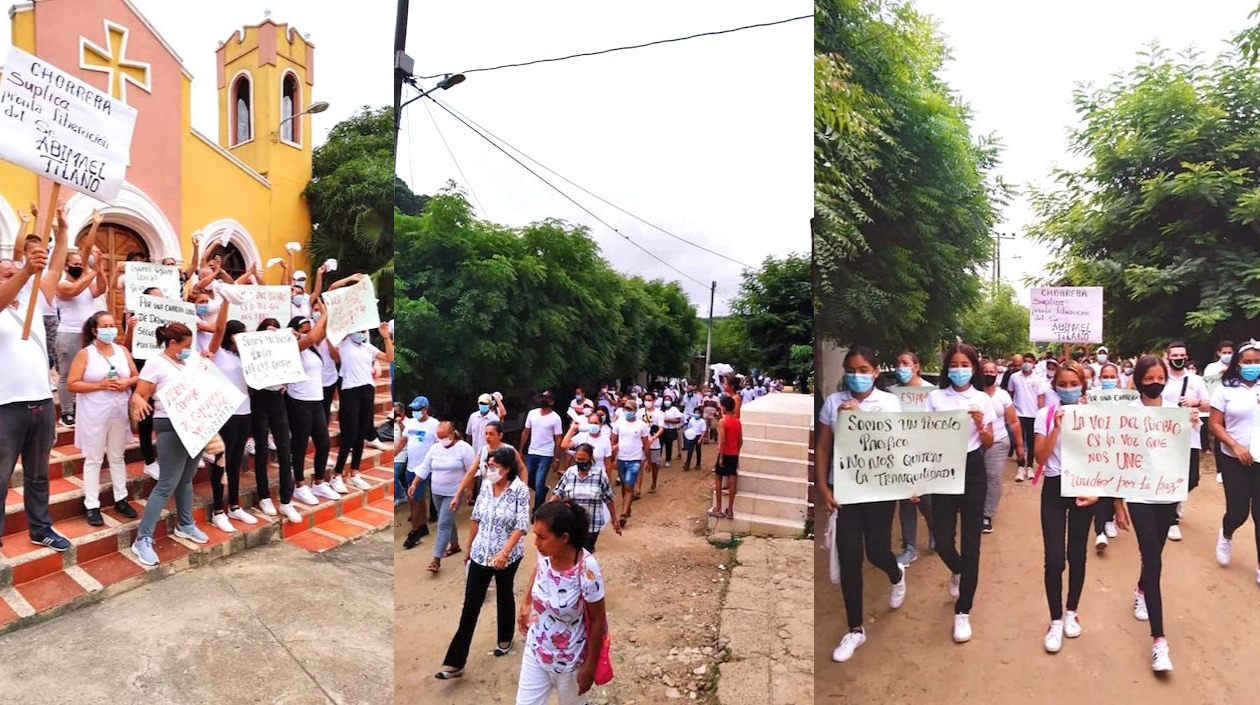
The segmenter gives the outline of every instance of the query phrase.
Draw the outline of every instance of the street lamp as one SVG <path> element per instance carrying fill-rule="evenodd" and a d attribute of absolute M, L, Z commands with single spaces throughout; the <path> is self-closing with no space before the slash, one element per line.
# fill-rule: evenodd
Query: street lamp
<path fill-rule="evenodd" d="M 426 91 L 422 91 L 416 96 L 402 103 L 400 109 L 419 99 L 423 98 L 437 90 L 447 90 L 465 81 L 466 77 L 462 74 L 458 73 L 451 75 L 447 75 L 432 88 Z M 414 80 L 409 82 L 414 88 Z"/>
<path fill-rule="evenodd" d="M 318 101 L 308 106 L 305 110 L 285 118 L 280 122 L 275 131 L 270 134 L 273 142 L 278 141 L 280 132 L 286 123 L 307 114 L 315 114 L 324 112 L 330 107 L 328 102 L 324 101 Z"/>

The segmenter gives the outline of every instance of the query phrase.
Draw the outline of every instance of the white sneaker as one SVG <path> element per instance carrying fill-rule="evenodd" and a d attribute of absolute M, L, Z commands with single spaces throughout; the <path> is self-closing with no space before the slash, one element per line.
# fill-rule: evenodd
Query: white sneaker
<path fill-rule="evenodd" d="M 1053 620 L 1044 639 L 1044 647 L 1047 652 L 1052 653 L 1056 653 L 1061 650 L 1064 631 L 1064 624 L 1063 620 Z M 955 637 L 956 642 L 958 637 Z"/>
<path fill-rule="evenodd" d="M 1160 639 L 1153 644 L 1152 651 L 1152 668 L 1154 672 L 1169 672 L 1173 671 L 1173 665 L 1170 658 L 1169 650 L 1166 639 Z"/>
<path fill-rule="evenodd" d="M 1014 478 L 1016 482 L 1023 482 L 1025 479 L 1025 467 L 1019 466 L 1016 473 L 1015 478 Z"/>
<path fill-rule="evenodd" d="M 1116 538 L 1118 534 L 1117 524 L 1113 521 L 1107 521 L 1104 526 L 1104 532 L 1107 538 Z"/>
<path fill-rule="evenodd" d="M 268 441 L 268 449 L 271 451 L 276 451 L 275 439 L 269 436 Z"/>
<path fill-rule="evenodd" d="M 276 516 L 277 512 L 273 502 L 270 498 L 260 500 L 259 508 L 268 516 Z"/>
<path fill-rule="evenodd" d="M 1217 472 L 1216 476 L 1216 480 L 1217 484 L 1223 484 L 1223 478 L 1220 472 Z"/>
<path fill-rule="evenodd" d="M 301 515 L 296 510 L 291 503 L 282 503 L 280 506 L 280 512 L 290 523 L 301 523 L 302 519 Z"/>
<path fill-rule="evenodd" d="M 1184 503 L 1182 502 L 1177 503 L 1176 514 L 1177 518 L 1180 519 L 1184 517 Z"/>
<path fill-rule="evenodd" d="M 356 475 L 350 478 L 349 483 L 360 490 L 367 491 L 371 489 L 372 485 L 368 483 L 359 475 Z"/>
<path fill-rule="evenodd" d="M 1168 535 L 1168 539 L 1174 541 L 1182 541 L 1182 535 L 1178 525 L 1173 525 L 1169 527 Z"/>
<path fill-rule="evenodd" d="M 293 497 L 306 504 L 311 505 L 315 505 L 319 504 L 319 500 L 318 500 L 309 486 L 303 484 L 303 486 L 295 488 L 293 492 Z"/>
<path fill-rule="evenodd" d="M 330 487 L 329 483 L 325 482 L 321 482 L 313 486 L 312 492 L 317 498 L 321 498 L 329 500 L 336 500 L 340 498 L 340 495 Z"/>
<path fill-rule="evenodd" d="M 1065 612 L 1063 623 L 1064 627 L 1064 635 L 1069 638 L 1076 638 L 1081 635 L 1082 630 L 1077 613 L 1069 610 Z"/>
<path fill-rule="evenodd" d="M 386 451 L 392 449 L 393 445 L 377 439 L 378 440 L 368 441 L 367 444 L 369 446 L 379 450 Z"/>
<path fill-rule="evenodd" d="M 243 509 L 241 506 L 237 508 L 229 511 L 227 516 L 232 519 L 243 523 L 252 525 L 259 523 L 257 517 Z"/>
<path fill-rule="evenodd" d="M 972 636 L 972 630 L 970 626 L 968 614 L 956 614 L 955 619 L 953 633 L 953 639 L 955 643 L 964 643 L 970 640 Z"/>
<path fill-rule="evenodd" d="M 325 466 L 329 469 L 335 468 L 336 464 L 336 459 L 333 457 L 329 457 Z"/>
<path fill-rule="evenodd" d="M 1134 598 L 1134 617 L 1140 621 L 1149 621 L 1149 615 L 1144 595 L 1141 591 L 1135 589 Z"/>
<path fill-rule="evenodd" d="M 251 456 L 255 455 L 256 447 L 254 439 L 251 438 L 246 440 L 245 449 L 246 453 Z"/>
<path fill-rule="evenodd" d="M 853 655 L 857 648 L 864 644 L 866 640 L 864 631 L 850 632 L 844 635 L 832 655 L 832 660 L 836 662 L 844 662 L 850 659 Z"/>
<path fill-rule="evenodd" d="M 1216 548 L 1216 559 L 1221 566 L 1228 566 L 1230 562 L 1232 549 L 1232 540 L 1224 537 L 1222 529 L 1218 537 L 1218 542 Z"/>
<path fill-rule="evenodd" d="M 144 473 L 156 481 L 159 479 L 159 466 L 156 462 L 147 464 L 144 469 Z"/>
<path fill-rule="evenodd" d="M 906 571 L 904 566 L 899 566 L 901 570 L 901 576 L 900 581 L 892 586 L 889 600 L 889 604 L 892 609 L 897 609 L 901 607 L 904 602 L 906 594 Z"/>
<path fill-rule="evenodd" d="M 226 514 L 221 512 L 217 512 L 212 515 L 211 523 L 218 529 L 226 533 L 233 533 L 237 530 L 231 523 Z"/>
<path fill-rule="evenodd" d="M 335 492 L 339 494 L 347 494 L 348 490 L 341 475 L 337 475 L 328 483 Z"/>
<path fill-rule="evenodd" d="M 956 599 L 960 596 L 960 584 L 961 574 L 952 574 L 949 581 L 949 594 Z"/>
<path fill-rule="evenodd" d="M 1106 549 L 1109 544 L 1108 539 L 1106 535 L 1102 533 L 1096 535 L 1095 547 L 1097 551 L 1102 551 Z"/>

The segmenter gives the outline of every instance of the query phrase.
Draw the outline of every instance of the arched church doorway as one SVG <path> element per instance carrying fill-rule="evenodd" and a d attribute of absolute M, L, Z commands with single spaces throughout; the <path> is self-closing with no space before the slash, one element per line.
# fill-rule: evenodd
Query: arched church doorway
<path fill-rule="evenodd" d="M 84 228 L 76 238 L 76 248 L 86 256 L 94 245 L 103 253 L 108 263 L 108 270 L 111 274 L 110 281 L 109 308 L 111 315 L 120 320 L 125 307 L 125 292 L 116 286 L 117 276 L 122 273 L 123 264 L 132 253 L 141 253 L 148 262 L 150 255 L 149 248 L 141 236 L 135 231 L 124 226 L 103 222 L 97 231 L 94 242 L 88 242 L 87 237 L 90 231 L 90 225 Z"/>
<path fill-rule="evenodd" d="M 226 272 L 234 279 L 241 277 L 247 270 L 247 264 L 245 256 L 235 244 L 230 243 L 226 245 L 218 244 L 212 252 L 212 257 L 216 255 L 222 257 L 222 268 Z"/>

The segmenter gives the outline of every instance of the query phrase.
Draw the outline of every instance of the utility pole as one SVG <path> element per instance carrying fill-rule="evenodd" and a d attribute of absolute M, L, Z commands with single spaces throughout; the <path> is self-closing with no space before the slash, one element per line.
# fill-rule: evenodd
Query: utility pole
<path fill-rule="evenodd" d="M 401 121 L 401 106 L 402 88 L 405 82 L 411 79 L 413 66 L 413 61 L 405 53 L 406 35 L 408 20 L 409 0 L 398 0 L 397 9 L 395 41 L 394 82 L 394 151 L 397 152 L 397 144 Z"/>
<path fill-rule="evenodd" d="M 713 320 L 714 300 L 716 288 L 716 280 L 711 283 L 711 293 L 708 326 L 708 336 L 706 346 L 704 376 L 706 386 L 709 381 L 711 359 L 711 352 L 713 332 Z"/>
<path fill-rule="evenodd" d="M 995 245 L 993 284 L 996 285 L 1001 279 L 1001 244 L 1003 240 L 1016 240 L 1016 234 L 1011 234 L 995 233 Z"/>

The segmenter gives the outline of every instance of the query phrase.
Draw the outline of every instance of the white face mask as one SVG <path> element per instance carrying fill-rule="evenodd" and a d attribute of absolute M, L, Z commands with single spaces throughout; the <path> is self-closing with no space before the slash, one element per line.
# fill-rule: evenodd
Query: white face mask
<path fill-rule="evenodd" d="M 492 484 L 497 484 L 502 478 L 502 471 L 495 467 L 487 467 L 485 479 Z"/>
<path fill-rule="evenodd" d="M 452 437 L 448 437 L 443 439 L 439 439 L 439 442 L 445 447 L 451 447 L 455 443 L 455 439 L 452 435 Z"/>

